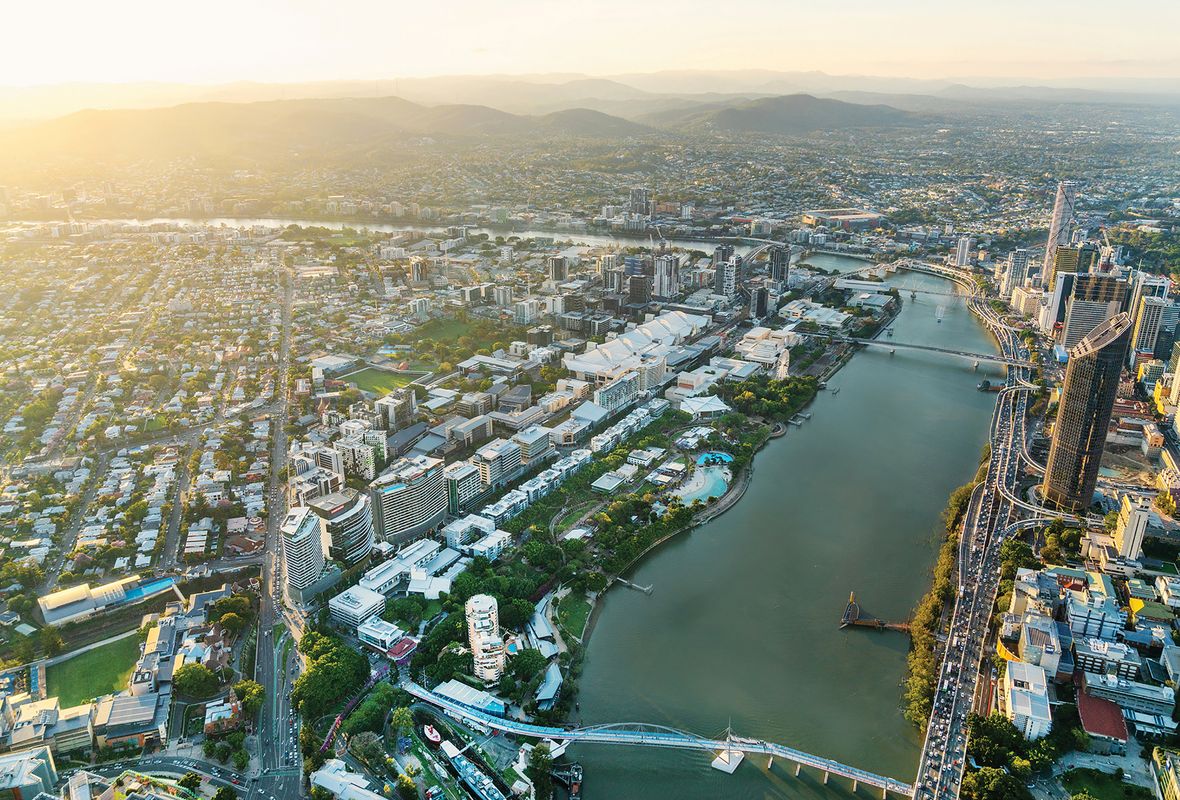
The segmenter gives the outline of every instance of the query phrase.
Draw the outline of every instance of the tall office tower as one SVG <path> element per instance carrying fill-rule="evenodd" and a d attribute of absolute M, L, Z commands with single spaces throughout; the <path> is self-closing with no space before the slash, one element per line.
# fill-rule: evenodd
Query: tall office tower
<path fill-rule="evenodd" d="M 1121 311 L 1127 290 L 1127 283 L 1114 275 L 1093 273 L 1076 276 L 1072 292 L 1067 302 L 1065 319 L 1060 342 L 1067 350 L 1072 348 L 1095 328 Z"/>
<path fill-rule="evenodd" d="M 975 245 L 975 239 L 968 236 L 962 236 L 958 239 L 955 258 L 955 266 L 960 267 L 965 267 L 970 266 Z"/>
<path fill-rule="evenodd" d="M 730 260 L 736 254 L 732 245 L 723 244 L 715 247 L 712 256 L 712 263 L 714 267 L 721 265 Z"/>
<path fill-rule="evenodd" d="M 1165 308 L 1169 303 L 1166 298 L 1150 296 L 1145 296 L 1140 299 L 1138 308 L 1134 318 L 1134 323 L 1131 348 L 1127 356 L 1129 364 L 1134 364 L 1137 354 L 1150 354 L 1154 352 L 1163 321 Z"/>
<path fill-rule="evenodd" d="M 1171 287 L 1171 281 L 1168 276 L 1156 275 L 1139 270 L 1135 270 L 1130 273 L 1130 291 L 1124 309 L 1134 316 L 1139 308 L 1141 299 L 1145 297 L 1167 297 Z"/>
<path fill-rule="evenodd" d="M 327 543 L 330 558 L 352 567 L 370 554 L 373 544 L 373 527 L 370 501 L 368 497 L 350 488 L 311 501 L 309 506 L 319 520 L 322 542 Z"/>
<path fill-rule="evenodd" d="M 769 274 L 772 279 L 784 285 L 788 282 L 789 273 L 790 249 L 783 246 L 774 246 L 770 248 L 768 259 L 769 267 Z"/>
<path fill-rule="evenodd" d="M 1043 488 L 1046 499 L 1068 510 L 1081 510 L 1089 507 L 1092 501 L 1108 427 L 1117 393 L 1122 366 L 1130 343 L 1131 319 L 1125 312 L 1121 312 L 1090 332 L 1069 354 L 1057 420 L 1054 428 Z"/>
<path fill-rule="evenodd" d="M 769 289 L 763 285 L 752 289 L 750 296 L 750 315 L 754 318 L 759 320 L 764 318 L 768 315 L 769 299 Z"/>
<path fill-rule="evenodd" d="M 652 213 L 652 201 L 650 189 L 639 187 L 635 187 L 630 189 L 629 206 L 630 213 L 649 217 Z"/>
<path fill-rule="evenodd" d="M 499 680 L 503 674 L 505 663 L 505 649 L 498 622 L 498 608 L 496 599 L 490 595 L 479 594 L 469 598 L 465 607 L 469 647 L 472 653 L 475 677 L 487 683 L 493 683 Z"/>
<path fill-rule="evenodd" d="M 645 304 L 650 302 L 652 298 L 652 279 L 645 275 L 632 275 L 628 280 L 628 300 L 630 304 Z"/>
<path fill-rule="evenodd" d="M 604 271 L 604 287 L 607 291 L 614 292 L 622 292 L 625 282 L 625 271 L 621 268 L 612 268 Z"/>
<path fill-rule="evenodd" d="M 443 475 L 443 460 L 419 456 L 398 459 L 368 487 L 376 535 L 380 540 L 397 544 L 425 534 L 440 524 L 446 513 L 447 505 L 446 487 Z"/>
<path fill-rule="evenodd" d="M 295 591 L 305 589 L 316 581 L 323 572 L 325 564 L 321 527 L 318 519 L 309 507 L 295 507 L 290 510 L 280 526 L 284 572 L 288 588 Z"/>
<path fill-rule="evenodd" d="M 736 291 L 738 267 L 738 257 L 733 255 L 729 259 L 715 267 L 714 284 L 714 293 L 732 298 Z"/>
<path fill-rule="evenodd" d="M 1084 244 L 1058 247 L 1055 253 L 1053 273 L 1050 277 L 1050 286 L 1054 285 L 1054 280 L 1057 273 L 1070 273 L 1085 274 L 1097 270 L 1099 263 L 1099 249 L 1091 243 L 1082 243 Z"/>
<path fill-rule="evenodd" d="M 1055 282 L 1052 292 L 1048 294 L 1047 304 L 1042 308 L 1038 323 L 1042 331 L 1048 335 L 1054 335 L 1058 325 L 1064 322 L 1066 310 L 1066 302 L 1072 293 L 1074 283 L 1078 276 L 1073 273 L 1061 273 Z"/>
<path fill-rule="evenodd" d="M 550 281 L 559 282 L 565 282 L 568 278 L 568 265 L 564 256 L 550 256 L 547 260 L 548 273 Z"/>
<path fill-rule="evenodd" d="M 1180 324 L 1180 305 L 1170 302 L 1163 308 L 1160 327 L 1152 357 L 1166 362 L 1171 359 L 1177 337 L 1177 329 Z"/>
<path fill-rule="evenodd" d="M 1070 181 L 1059 182 L 1051 220 L 1042 270 L 1042 286 L 1048 287 L 1054 270 L 1056 250 L 1060 246 L 1069 244 L 1070 238 L 1070 229 L 1073 222 L 1075 210 L 1075 194 L 1076 184 Z"/>
<path fill-rule="evenodd" d="M 654 281 L 653 292 L 654 296 L 667 299 L 674 297 L 679 294 L 680 273 L 680 256 L 671 254 L 664 254 L 656 257 L 654 261 Z"/>
<path fill-rule="evenodd" d="M 1009 253 L 1007 265 L 1001 287 L 1002 297 L 1009 298 L 1015 289 L 1023 285 L 1028 276 L 1030 260 L 1028 249 L 1017 249 Z"/>
<path fill-rule="evenodd" d="M 609 271 L 622 267 L 622 256 L 617 253 L 610 253 L 599 256 L 598 263 L 598 273 L 603 274 Z"/>
<path fill-rule="evenodd" d="M 419 258 L 413 260 L 411 264 L 411 281 L 415 283 L 423 283 L 429 280 L 430 274 L 429 263 L 424 259 Z"/>

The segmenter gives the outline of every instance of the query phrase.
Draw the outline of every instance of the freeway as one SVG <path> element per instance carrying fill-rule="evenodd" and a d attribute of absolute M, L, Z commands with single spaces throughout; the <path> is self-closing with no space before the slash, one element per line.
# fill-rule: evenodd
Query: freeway
<path fill-rule="evenodd" d="M 1027 456 L 1026 418 L 1030 380 L 1027 366 L 1010 364 L 1005 388 L 996 402 L 990 429 L 991 451 L 984 480 L 973 494 L 964 518 L 958 562 L 959 585 L 915 785 L 915 797 L 932 800 L 958 796 L 967 760 L 967 715 L 975 708 L 989 627 L 999 583 L 1001 545 L 1007 538 L 1027 529 L 1045 525 L 1056 517 L 1080 521 L 1075 517 L 1054 513 L 1019 498 L 1016 493 Z M 1016 360 L 1020 350 L 1019 330 L 1003 321 L 984 298 L 972 279 L 969 306 L 993 333 L 1004 356 Z M 966 276 L 959 276 L 960 285 L 969 285 Z M 940 275 L 949 268 L 930 269 Z"/>

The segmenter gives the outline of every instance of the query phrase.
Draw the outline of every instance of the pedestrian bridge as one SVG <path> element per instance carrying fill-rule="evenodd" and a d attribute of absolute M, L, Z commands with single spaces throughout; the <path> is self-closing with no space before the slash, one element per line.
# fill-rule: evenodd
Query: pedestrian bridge
<path fill-rule="evenodd" d="M 854 791 L 861 783 L 880 789 L 884 798 L 890 793 L 907 797 L 913 797 L 914 786 L 906 782 L 879 775 L 782 745 L 754 739 L 732 736 L 720 741 L 660 725 L 641 723 L 616 723 L 576 728 L 567 728 L 537 725 L 495 716 L 478 711 L 437 694 L 413 682 L 407 681 L 400 686 L 416 698 L 442 710 L 452 717 L 483 727 L 531 738 L 613 745 L 625 745 L 696 750 L 713 753 L 723 752 L 764 755 L 795 763 L 797 776 L 802 766 L 822 772 L 825 784 L 831 774 L 853 781 Z"/>

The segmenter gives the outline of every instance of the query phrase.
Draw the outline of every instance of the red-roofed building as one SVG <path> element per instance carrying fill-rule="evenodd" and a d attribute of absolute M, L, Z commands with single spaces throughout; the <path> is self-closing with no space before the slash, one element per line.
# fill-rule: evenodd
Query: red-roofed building
<path fill-rule="evenodd" d="M 1083 728 L 1091 738 L 1091 750 L 1100 753 L 1125 753 L 1128 739 L 1128 732 L 1122 709 L 1115 703 L 1105 699 L 1091 696 L 1085 690 L 1083 673 L 1077 673 L 1075 680 L 1079 714 Z"/>
<path fill-rule="evenodd" d="M 388 657 L 399 666 L 404 666 L 408 664 L 413 653 L 417 649 L 418 642 L 410 637 L 404 637 L 394 644 L 388 651 Z"/>

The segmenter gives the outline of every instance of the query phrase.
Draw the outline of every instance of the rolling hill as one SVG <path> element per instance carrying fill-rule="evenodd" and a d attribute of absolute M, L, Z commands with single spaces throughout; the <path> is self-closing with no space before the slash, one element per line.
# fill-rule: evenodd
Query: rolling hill
<path fill-rule="evenodd" d="M 386 147 L 413 137 L 470 138 L 491 136 L 620 138 L 651 133 L 650 127 L 588 109 L 571 109 L 534 116 L 513 114 L 480 105 L 461 104 L 426 106 L 395 97 L 267 101 L 250 103 L 192 103 L 165 108 L 80 111 L 61 118 L 7 131 L 0 138 L 0 152 L 3 159 L 51 159 L 64 153 L 74 158 L 110 159 L 165 158 L 196 156 L 247 159 L 280 154 L 309 153 L 346 155 Z"/>
<path fill-rule="evenodd" d="M 886 105 L 868 105 L 816 97 L 805 93 L 761 98 L 733 103 L 715 103 L 645 115 L 640 120 L 653 126 L 688 131 L 798 135 L 819 131 L 864 128 L 904 127 L 925 123 L 923 117 Z"/>

